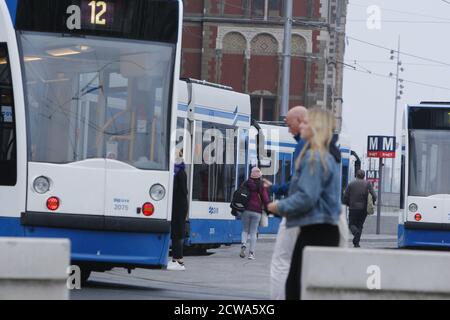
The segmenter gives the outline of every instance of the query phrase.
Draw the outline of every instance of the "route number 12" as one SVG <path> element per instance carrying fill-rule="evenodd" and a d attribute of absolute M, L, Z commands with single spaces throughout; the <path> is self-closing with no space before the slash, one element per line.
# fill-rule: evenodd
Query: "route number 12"
<path fill-rule="evenodd" d="M 102 25 L 106 25 L 106 19 L 103 17 L 107 11 L 107 3 L 103 1 L 92 1 L 88 4 L 91 8 L 91 24 Z M 101 8 L 99 12 L 97 12 L 97 8 Z"/>

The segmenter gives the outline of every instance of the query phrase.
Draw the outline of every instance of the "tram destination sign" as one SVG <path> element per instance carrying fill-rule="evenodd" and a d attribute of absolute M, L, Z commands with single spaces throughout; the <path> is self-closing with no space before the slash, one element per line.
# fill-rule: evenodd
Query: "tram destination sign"
<path fill-rule="evenodd" d="M 57 33 L 75 35 L 86 35 L 122 38 L 174 43 L 177 41 L 178 19 L 179 15 L 178 8 L 178 2 L 173 0 L 106 0 L 102 1 L 92 0 L 18 0 L 17 15 L 15 26 L 17 30 Z"/>
<path fill-rule="evenodd" d="M 392 136 L 368 136 L 368 147 L 367 151 L 368 157 L 377 158 L 395 158 L 396 154 L 395 147 L 396 149 L 396 138 Z"/>

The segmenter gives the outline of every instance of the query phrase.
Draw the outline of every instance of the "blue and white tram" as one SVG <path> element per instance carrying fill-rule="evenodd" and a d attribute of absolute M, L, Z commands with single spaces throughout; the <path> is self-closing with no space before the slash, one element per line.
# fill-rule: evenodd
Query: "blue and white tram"
<path fill-rule="evenodd" d="M 258 163 L 258 160 L 256 150 L 256 142 L 257 144 L 256 134 L 259 134 L 264 140 L 264 153 L 268 153 L 264 156 L 271 159 L 270 166 L 262 168 L 265 178 L 275 184 L 283 184 L 288 182 L 294 171 L 295 164 L 293 158 L 296 142 L 290 133 L 288 127 L 284 126 L 260 123 L 259 126 L 259 132 L 255 130 L 251 138 L 249 151 L 250 155 L 250 162 L 254 165 Z M 259 234 L 276 234 L 281 220 L 280 217 L 269 216 L 269 225 L 266 227 L 259 227 Z M 273 199 L 275 195 L 271 195 Z"/>
<path fill-rule="evenodd" d="M 401 213 L 399 217 L 398 236 L 398 247 L 423 247 L 450 248 L 450 142 L 450 102 L 441 103 L 433 102 L 425 102 L 419 105 L 407 105 L 404 111 L 403 124 L 403 136 L 401 178 Z"/>
<path fill-rule="evenodd" d="M 267 174 L 267 168 L 264 169 L 266 173 L 266 178 L 275 184 L 284 184 L 289 181 L 295 170 L 295 162 L 293 158 L 296 142 L 286 126 L 259 124 L 262 135 L 265 139 L 265 150 L 270 153 L 267 155 L 274 161 Z M 344 192 L 349 182 L 351 146 L 348 135 L 341 133 L 337 138 L 337 142 L 341 155 L 341 193 Z M 262 234 L 277 234 L 281 218 L 269 216 L 269 226 L 264 228 L 260 227 L 259 232 Z M 250 160 L 256 163 L 255 138 L 250 142 Z"/>
<path fill-rule="evenodd" d="M 340 150 L 341 156 L 341 195 L 343 195 L 350 181 L 349 181 L 351 174 L 351 168 L 350 164 L 352 152 L 350 142 L 350 138 L 347 134 L 341 133 L 339 136 L 338 145 Z M 355 153 L 352 154 L 356 155 Z"/>
<path fill-rule="evenodd" d="M 86 270 L 85 277 L 93 270 L 104 270 L 119 266 L 133 268 L 137 266 L 159 268 L 166 265 L 169 242 L 171 198 L 173 167 L 170 133 L 176 127 L 176 112 L 171 112 L 177 103 L 177 89 L 180 65 L 180 46 L 182 19 L 182 1 L 126 0 L 1 0 L 0 5 L 0 161 L 2 175 L 0 181 L 0 236 L 66 238 L 71 239 L 72 261 Z"/>
<path fill-rule="evenodd" d="M 241 232 L 241 224 L 231 213 L 230 202 L 237 185 L 243 182 L 248 177 L 247 154 L 250 125 L 250 99 L 248 95 L 234 92 L 231 88 L 196 80 L 180 81 L 179 90 L 177 148 L 182 148 L 187 169 L 189 184 L 190 201 L 186 245 L 205 249 L 217 247 L 223 244 L 232 244 Z"/>

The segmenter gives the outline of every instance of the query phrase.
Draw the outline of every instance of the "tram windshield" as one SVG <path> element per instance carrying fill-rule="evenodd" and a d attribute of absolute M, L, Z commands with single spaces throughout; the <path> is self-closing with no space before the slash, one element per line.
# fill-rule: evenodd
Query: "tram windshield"
<path fill-rule="evenodd" d="M 450 146 L 449 142 L 450 138 L 450 131 L 446 130 L 410 130 L 409 141 L 409 196 L 421 196 L 425 197 L 438 194 L 450 194 Z"/>
<path fill-rule="evenodd" d="M 29 142 L 29 161 L 63 164 L 94 158 L 108 158 L 124 162 L 141 169 L 164 170 L 168 169 L 171 92 L 172 87 L 175 44 L 89 37 L 65 37 L 59 34 L 46 34 L 30 32 L 20 32 L 19 36 L 24 68 Z"/>

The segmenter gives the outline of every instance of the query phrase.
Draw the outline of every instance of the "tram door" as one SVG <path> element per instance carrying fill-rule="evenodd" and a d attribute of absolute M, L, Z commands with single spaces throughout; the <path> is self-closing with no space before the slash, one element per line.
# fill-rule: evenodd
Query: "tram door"
<path fill-rule="evenodd" d="M 166 186 L 168 178 L 164 172 L 154 169 L 163 169 L 159 158 L 163 152 L 158 151 L 158 147 L 161 143 L 158 139 L 161 129 L 161 107 L 162 103 L 158 93 L 161 89 L 156 85 L 148 86 L 141 85 L 145 82 L 133 74 L 127 74 L 121 63 L 112 63 L 99 72 L 83 73 L 79 75 L 80 96 L 78 100 L 78 115 L 72 118 L 71 127 L 78 129 L 72 132 L 76 157 L 78 161 L 85 159 L 106 159 L 104 163 L 105 169 L 100 190 L 106 190 L 98 198 L 101 202 L 102 211 L 105 215 L 113 217 L 143 217 L 135 210 L 149 200 L 148 193 L 149 188 L 156 182 Z M 159 202 L 154 201 L 155 212 L 151 218 L 165 219 L 167 215 L 163 201 Z M 158 83 L 153 78 L 149 83 Z"/>
<path fill-rule="evenodd" d="M 276 169 L 277 170 L 275 179 L 277 184 L 282 184 L 286 183 L 290 180 L 292 173 L 293 175 L 294 170 L 293 170 L 295 165 L 293 162 L 292 158 L 292 154 L 284 153 L 279 153 L 278 156 L 278 165 Z"/>
<path fill-rule="evenodd" d="M 164 93 L 166 84 L 158 72 L 151 75 L 143 73 L 139 68 L 134 69 L 125 56 L 120 63 L 113 63 L 103 72 L 100 90 L 105 101 L 102 114 L 100 132 L 97 137 L 98 152 L 106 158 L 105 214 L 114 217 L 144 218 L 143 214 L 137 213 L 143 204 L 149 201 L 153 204 L 155 209 L 151 219 L 166 219 L 168 215 L 166 203 L 149 197 L 149 188 L 157 183 L 167 188 L 170 178 L 167 172 L 168 167 L 166 160 L 164 144 L 167 144 L 168 131 L 166 128 L 167 120 L 164 114 L 164 107 L 167 103 Z"/>
<path fill-rule="evenodd" d="M 14 94 L 20 94 L 19 90 L 13 91 L 13 73 L 11 72 L 12 66 L 11 66 L 6 43 L 2 43 L 0 38 L 0 173 L 0 201 L 2 204 L 0 208 L 0 219 L 7 217 L 19 217 L 20 213 L 23 209 L 21 204 L 25 204 L 25 193 L 20 191 L 24 191 L 24 182 L 25 178 L 24 167 L 18 171 L 18 166 L 25 163 L 25 146 L 21 143 L 25 138 L 16 139 L 17 132 L 25 132 L 16 120 L 15 103 Z M 21 236 L 15 232 L 20 228 L 8 227 L 8 223 L 4 224 L 0 224 L 0 235 L 5 236 Z M 17 144 L 19 141 L 19 146 L 21 151 L 18 155 Z M 17 70 L 12 70 L 17 74 L 21 73 Z M 23 125 L 23 121 L 19 123 Z"/>

